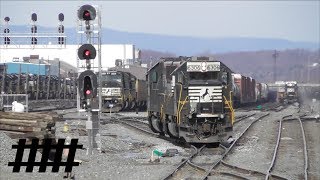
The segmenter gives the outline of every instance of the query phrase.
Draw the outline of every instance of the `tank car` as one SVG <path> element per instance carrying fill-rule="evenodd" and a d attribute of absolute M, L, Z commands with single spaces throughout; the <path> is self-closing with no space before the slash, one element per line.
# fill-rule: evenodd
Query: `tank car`
<path fill-rule="evenodd" d="M 163 135 L 167 134 L 172 138 L 184 139 L 187 143 L 217 143 L 227 141 L 232 135 L 234 116 L 232 98 L 232 71 L 220 61 L 216 61 L 211 57 L 180 57 L 178 58 L 164 58 L 149 70 L 147 74 L 148 84 L 148 119 L 150 127 L 154 132 L 159 133 Z"/>

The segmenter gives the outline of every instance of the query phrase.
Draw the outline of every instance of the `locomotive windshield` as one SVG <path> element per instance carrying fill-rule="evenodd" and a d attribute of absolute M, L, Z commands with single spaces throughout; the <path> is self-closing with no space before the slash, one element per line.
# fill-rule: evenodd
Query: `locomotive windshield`
<path fill-rule="evenodd" d="M 114 81 L 121 82 L 121 75 L 119 74 L 107 74 L 103 77 L 103 81 Z"/>
<path fill-rule="evenodd" d="M 119 87 L 122 86 L 120 85 L 122 81 L 121 74 L 115 73 L 109 73 L 104 75 L 103 74 L 101 81 L 103 86 Z"/>
<path fill-rule="evenodd" d="M 218 79 L 218 72 L 191 72 L 189 73 L 190 79 L 191 80 L 214 80 Z"/>

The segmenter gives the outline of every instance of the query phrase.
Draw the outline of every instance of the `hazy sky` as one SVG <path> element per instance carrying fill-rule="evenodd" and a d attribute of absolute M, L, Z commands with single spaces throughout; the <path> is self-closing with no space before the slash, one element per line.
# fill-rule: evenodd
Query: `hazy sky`
<path fill-rule="evenodd" d="M 226 2 L 220 1 L 154 1 L 150 2 L 144 1 L 41 1 L 6 1 L 0 0 L 0 7 L 1 23 L 4 23 L 3 17 L 8 16 L 11 18 L 11 24 L 16 25 L 29 24 L 31 13 L 35 11 L 38 15 L 38 25 L 45 26 L 57 26 L 58 22 L 57 17 L 60 12 L 65 13 L 65 26 L 70 27 L 75 27 L 76 23 L 76 13 L 79 6 L 85 4 L 90 4 L 101 5 L 102 9 L 102 17 L 103 27 L 130 32 L 140 32 L 173 35 L 180 35 L 200 37 L 250 37 L 273 38 L 280 38 L 295 41 L 299 41 L 320 42 L 320 1 L 230 1 Z"/>

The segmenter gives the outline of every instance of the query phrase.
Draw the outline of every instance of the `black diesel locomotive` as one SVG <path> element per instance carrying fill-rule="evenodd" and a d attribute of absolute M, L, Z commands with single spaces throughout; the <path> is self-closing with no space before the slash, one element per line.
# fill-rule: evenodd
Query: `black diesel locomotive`
<path fill-rule="evenodd" d="M 211 57 L 181 57 L 177 58 L 164 58 L 149 70 L 147 74 L 148 84 L 148 116 L 149 124 L 152 130 L 163 135 L 166 134 L 173 138 L 183 139 L 189 143 L 217 143 L 226 141 L 232 137 L 234 114 L 231 97 L 232 97 L 232 71 L 225 65 L 221 62 L 213 60 Z"/>
<path fill-rule="evenodd" d="M 113 113 L 122 110 L 132 110 L 136 108 L 141 109 L 139 110 L 145 109 L 146 103 L 146 96 L 147 92 L 146 81 L 137 79 L 135 76 L 130 73 L 126 72 L 118 71 L 107 71 L 102 73 L 102 80 L 101 78 L 102 86 L 102 97 L 103 103 L 102 112 L 108 112 L 112 109 Z"/>

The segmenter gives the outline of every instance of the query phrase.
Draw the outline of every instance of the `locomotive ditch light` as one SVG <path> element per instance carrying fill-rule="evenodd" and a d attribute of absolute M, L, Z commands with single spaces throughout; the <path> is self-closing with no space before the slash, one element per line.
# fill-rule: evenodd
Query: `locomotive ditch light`
<path fill-rule="evenodd" d="M 96 55 L 96 50 L 94 46 L 90 44 L 83 44 L 78 50 L 78 55 L 79 59 L 84 60 L 84 59 L 88 60 L 91 59 L 95 59 Z"/>
<path fill-rule="evenodd" d="M 94 20 L 96 17 L 96 10 L 93 6 L 89 5 L 83 5 L 83 7 L 82 5 L 78 11 L 78 17 L 80 20 L 91 21 L 89 20 Z"/>

